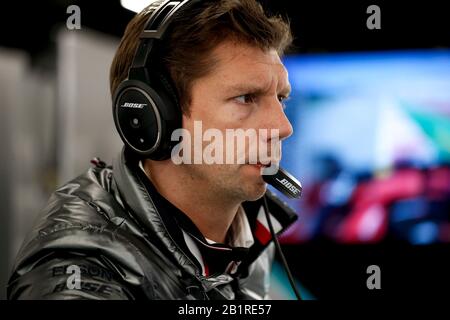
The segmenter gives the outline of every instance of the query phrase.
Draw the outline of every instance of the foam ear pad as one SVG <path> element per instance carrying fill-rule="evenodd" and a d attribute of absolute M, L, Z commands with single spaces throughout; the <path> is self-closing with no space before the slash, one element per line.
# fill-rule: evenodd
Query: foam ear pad
<path fill-rule="evenodd" d="M 113 117 L 117 130 L 125 145 L 140 156 L 156 160 L 160 160 L 167 159 L 170 155 L 171 150 L 174 144 L 171 140 L 172 131 L 181 126 L 181 115 L 177 103 L 173 99 L 172 94 L 168 93 L 164 86 L 153 88 L 141 81 L 137 80 L 126 80 L 119 85 L 113 100 Z"/>

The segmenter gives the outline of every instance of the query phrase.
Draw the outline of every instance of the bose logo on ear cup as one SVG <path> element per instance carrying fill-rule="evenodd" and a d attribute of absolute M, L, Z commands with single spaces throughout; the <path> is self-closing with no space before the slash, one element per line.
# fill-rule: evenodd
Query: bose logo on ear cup
<path fill-rule="evenodd" d="M 125 103 L 121 105 L 121 107 L 128 108 L 141 109 L 148 105 L 146 104 L 136 103 L 132 103 L 126 102 Z"/>

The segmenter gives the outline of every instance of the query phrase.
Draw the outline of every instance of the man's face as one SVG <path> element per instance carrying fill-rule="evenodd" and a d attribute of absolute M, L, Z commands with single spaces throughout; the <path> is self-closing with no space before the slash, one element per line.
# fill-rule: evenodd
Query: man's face
<path fill-rule="evenodd" d="M 187 129 L 194 138 L 194 121 L 201 121 L 203 131 L 213 128 L 220 130 L 225 138 L 227 129 L 254 129 L 258 133 L 260 129 L 266 129 L 268 134 L 264 136 L 258 136 L 258 142 L 267 145 L 269 158 L 274 158 L 270 148 L 271 140 L 276 141 L 274 128 L 278 130 L 277 137 L 280 141 L 292 134 L 292 127 L 284 112 L 281 100 L 289 95 L 290 89 L 287 72 L 275 50 L 265 51 L 242 43 L 231 41 L 225 41 L 212 52 L 218 63 L 210 74 L 197 80 L 193 83 L 189 116 L 183 115 L 183 128 Z M 266 185 L 261 176 L 261 166 L 249 164 L 249 150 L 255 150 L 255 144 L 249 145 L 248 139 L 243 155 L 247 163 L 238 164 L 235 157 L 234 164 L 197 164 L 183 165 L 191 177 L 208 187 L 211 191 L 226 197 L 234 197 L 242 201 L 255 200 L 261 197 L 266 189 Z M 226 153 L 231 151 L 229 144 L 224 143 L 224 161 L 226 157 Z M 239 151 L 235 142 L 234 151 L 236 155 Z M 281 143 L 276 143 L 276 147 L 281 151 Z M 268 159 L 257 159 L 262 162 Z M 204 142 L 203 147 L 210 143 Z"/>

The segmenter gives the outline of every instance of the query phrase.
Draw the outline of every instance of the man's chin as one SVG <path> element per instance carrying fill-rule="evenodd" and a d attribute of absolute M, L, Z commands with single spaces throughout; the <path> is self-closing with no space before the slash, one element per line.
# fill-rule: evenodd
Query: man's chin
<path fill-rule="evenodd" d="M 262 182 L 258 182 L 251 185 L 248 185 L 245 191 L 245 201 L 255 201 L 261 198 L 265 193 L 267 188 L 267 184 L 263 181 Z"/>
<path fill-rule="evenodd" d="M 254 201 L 260 199 L 265 193 L 268 185 L 264 181 L 260 173 L 261 170 L 251 165 L 242 165 L 240 173 L 240 177 L 241 181 L 240 188 L 243 195 L 243 201 Z"/>

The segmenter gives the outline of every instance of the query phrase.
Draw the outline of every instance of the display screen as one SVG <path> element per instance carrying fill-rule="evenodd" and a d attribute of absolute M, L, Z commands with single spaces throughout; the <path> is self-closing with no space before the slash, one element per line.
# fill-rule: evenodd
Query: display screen
<path fill-rule="evenodd" d="M 284 60 L 292 87 L 291 99 L 287 103 L 286 113 L 294 128 L 294 134 L 283 143 L 283 154 L 282 165 L 303 183 L 303 197 L 299 200 L 289 200 L 299 215 L 298 221 L 283 238 L 284 243 L 299 243 L 308 241 L 325 240 L 341 243 L 373 243 L 388 240 L 419 244 L 450 242 L 450 50 L 434 50 L 300 55 L 285 56 Z"/>

